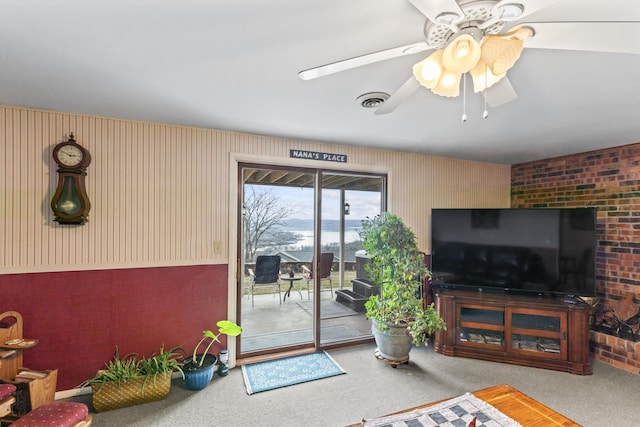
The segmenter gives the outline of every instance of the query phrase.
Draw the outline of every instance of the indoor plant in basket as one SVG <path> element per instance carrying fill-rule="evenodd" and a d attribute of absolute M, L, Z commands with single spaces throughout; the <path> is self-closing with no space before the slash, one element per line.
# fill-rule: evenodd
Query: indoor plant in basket
<path fill-rule="evenodd" d="M 175 347 L 166 351 L 161 347 L 159 353 L 146 358 L 133 353 L 120 357 L 117 346 L 114 357 L 108 362 L 103 370 L 99 370 L 94 377 L 84 382 L 80 387 L 91 385 L 93 394 L 92 403 L 97 412 L 101 412 L 164 399 L 167 397 L 170 389 L 172 374 L 174 370 L 182 373 L 181 365 L 178 359 L 183 356 L 179 351 L 182 347 Z"/>
<path fill-rule="evenodd" d="M 217 359 L 215 355 L 208 353 L 214 342 L 220 342 L 218 337 L 222 334 L 230 336 L 237 336 L 242 332 L 242 328 L 238 325 L 228 320 L 217 321 L 218 333 L 216 334 L 210 330 L 203 331 L 203 336 L 194 349 L 193 355 L 184 360 L 182 368 L 186 382 L 187 389 L 196 390 L 200 390 L 206 387 L 210 383 L 213 376 Z M 198 353 L 199 349 L 208 340 L 208 344 L 202 353 Z"/>
<path fill-rule="evenodd" d="M 372 329 L 377 345 L 376 354 L 381 358 L 394 362 L 403 362 L 408 361 L 412 344 L 419 345 L 427 345 L 429 337 L 447 326 L 432 304 L 427 306 L 421 297 L 421 288 L 423 281 L 430 277 L 430 273 L 425 264 L 425 255 L 418 249 L 414 232 L 396 215 L 385 213 L 372 219 L 368 218 L 362 221 L 363 229 L 362 233 L 363 245 L 371 261 L 366 267 L 372 279 L 380 288 L 380 294 L 371 296 L 365 304 L 367 317 L 373 321 Z"/>

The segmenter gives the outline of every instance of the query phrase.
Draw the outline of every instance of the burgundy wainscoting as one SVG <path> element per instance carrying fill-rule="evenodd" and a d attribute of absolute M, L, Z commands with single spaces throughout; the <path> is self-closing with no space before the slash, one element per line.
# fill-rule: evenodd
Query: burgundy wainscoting
<path fill-rule="evenodd" d="M 22 314 L 24 322 L 24 337 L 40 339 L 36 347 L 24 351 L 24 365 L 33 369 L 59 369 L 57 390 L 71 389 L 94 375 L 113 355 L 117 344 L 121 355 L 134 352 L 145 356 L 158 351 L 163 344 L 166 349 L 179 345 L 191 351 L 201 336 L 202 330 L 214 328 L 216 321 L 227 318 L 227 265 L 200 265 L 171 267 L 59 272 L 0 275 L 0 313 L 14 309 Z"/>

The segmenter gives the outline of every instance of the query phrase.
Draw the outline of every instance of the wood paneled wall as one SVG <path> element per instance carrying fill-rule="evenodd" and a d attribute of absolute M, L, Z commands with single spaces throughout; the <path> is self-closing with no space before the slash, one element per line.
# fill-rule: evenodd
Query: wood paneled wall
<path fill-rule="evenodd" d="M 236 133 L 0 106 L 0 313 L 9 309 L 21 312 L 25 319 L 25 335 L 38 338 L 41 344 L 25 355 L 25 364 L 35 369 L 59 368 L 58 390 L 71 388 L 88 378 L 110 358 L 116 345 L 125 353 L 132 351 L 149 354 L 164 343 L 168 347 L 181 344 L 190 352 L 199 332 L 235 312 L 235 294 L 227 279 L 234 269 L 233 259 L 235 216 L 233 208 L 237 192 L 236 159 L 245 158 L 260 162 L 388 173 L 389 210 L 403 217 L 416 233 L 424 250 L 428 250 L 429 217 L 430 207 L 508 207 L 510 200 L 510 170 L 507 166 Z M 51 156 L 54 144 L 67 139 L 69 132 L 93 155 L 86 182 L 92 205 L 88 224 L 81 226 L 62 226 L 53 221 L 50 203 L 57 183 L 55 165 Z M 289 159 L 291 148 L 346 154 L 350 163 L 342 165 Z M 214 253 L 215 241 L 222 242 L 223 253 Z M 69 347 L 82 357 L 69 358 Z"/>
<path fill-rule="evenodd" d="M 236 177 L 229 177 L 229 153 L 245 153 L 258 156 L 266 162 L 281 160 L 293 165 L 296 161 L 288 159 L 291 148 L 347 154 L 349 162 L 345 167 L 363 171 L 385 169 L 389 175 L 389 209 L 403 217 L 416 233 L 423 249 L 428 251 L 429 213 L 431 207 L 508 207 L 510 202 L 510 167 L 502 165 L 456 160 L 429 156 L 210 130 L 13 107 L 0 107 L 0 177 L 2 181 L 0 200 L 0 274 L 32 272 L 147 267 L 174 265 L 219 264 L 228 263 L 229 196 Z M 60 225 L 53 221 L 50 203 L 57 180 L 51 153 L 55 144 L 66 139 L 71 131 L 92 156 L 92 163 L 88 168 L 87 189 L 92 205 L 88 224 L 81 226 Z M 214 253 L 214 241 L 221 241 L 224 249 L 222 254 Z M 334 167 L 326 162 L 314 162 L 315 167 Z"/>

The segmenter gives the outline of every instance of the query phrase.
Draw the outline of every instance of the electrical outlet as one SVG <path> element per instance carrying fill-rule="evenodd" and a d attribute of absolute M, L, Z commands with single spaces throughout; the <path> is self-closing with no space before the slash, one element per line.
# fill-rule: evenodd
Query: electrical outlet
<path fill-rule="evenodd" d="M 217 254 L 222 254 L 223 252 L 223 242 L 218 240 L 216 241 L 214 241 L 214 253 Z"/>

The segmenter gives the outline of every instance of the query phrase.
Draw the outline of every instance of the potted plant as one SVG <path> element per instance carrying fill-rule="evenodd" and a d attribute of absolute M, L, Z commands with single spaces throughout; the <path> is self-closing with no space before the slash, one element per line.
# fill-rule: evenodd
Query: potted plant
<path fill-rule="evenodd" d="M 105 369 L 99 370 L 95 376 L 81 384 L 80 387 L 91 386 L 92 390 L 92 404 L 97 412 L 102 412 L 148 402 L 166 399 L 169 392 L 173 370 L 182 373 L 181 365 L 178 359 L 183 356 L 179 351 L 182 347 L 174 347 L 166 352 L 162 346 L 158 354 L 154 354 L 149 357 L 140 357 L 135 353 L 130 353 L 121 358 L 117 346 L 113 359 L 106 363 Z"/>
<path fill-rule="evenodd" d="M 218 337 L 222 334 L 229 336 L 237 336 L 242 332 L 242 328 L 233 322 L 226 320 L 217 321 L 218 333 L 216 334 L 210 330 L 203 331 L 203 336 L 194 349 L 193 355 L 185 359 L 182 366 L 187 387 L 192 390 L 200 390 L 206 387 L 210 382 L 213 376 L 217 359 L 215 355 L 208 353 L 214 342 L 220 342 Z M 208 340 L 208 344 L 202 353 L 198 353 L 199 349 Z"/>
<path fill-rule="evenodd" d="M 390 213 L 363 220 L 363 229 L 362 233 L 363 245 L 371 261 L 366 267 L 372 279 L 380 288 L 380 295 L 372 295 L 365 304 L 367 318 L 372 319 L 372 329 L 378 348 L 375 353 L 382 358 L 394 362 L 408 362 L 411 345 L 427 345 L 430 336 L 446 328 L 445 323 L 432 304 L 427 306 L 422 299 L 421 288 L 423 281 L 429 279 L 431 273 L 426 267 L 424 254 L 418 249 L 414 233 L 399 217 Z"/>

